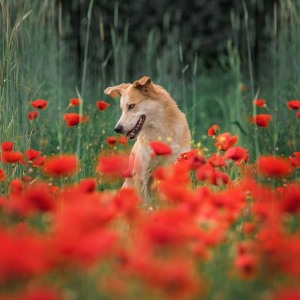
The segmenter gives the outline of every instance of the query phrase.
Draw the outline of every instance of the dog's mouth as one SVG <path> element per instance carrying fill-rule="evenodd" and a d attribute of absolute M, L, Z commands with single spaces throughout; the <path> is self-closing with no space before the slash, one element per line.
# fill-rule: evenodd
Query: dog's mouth
<path fill-rule="evenodd" d="M 146 118 L 145 114 L 144 116 L 143 114 L 139 119 L 134 127 L 128 132 L 127 133 L 126 135 L 127 139 L 135 139 L 141 130 L 143 125 Z"/>

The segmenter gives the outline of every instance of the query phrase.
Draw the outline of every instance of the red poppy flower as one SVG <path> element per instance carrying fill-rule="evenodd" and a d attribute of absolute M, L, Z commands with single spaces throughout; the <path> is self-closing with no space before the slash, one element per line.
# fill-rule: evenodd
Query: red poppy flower
<path fill-rule="evenodd" d="M 97 183 L 96 179 L 92 178 L 86 178 L 82 180 L 78 183 L 78 188 L 81 192 L 86 193 L 90 193 L 95 192 L 97 187 Z"/>
<path fill-rule="evenodd" d="M 5 141 L 7 142 L 3 142 L 1 145 L 2 150 L 6 152 L 9 152 L 13 150 L 14 143 L 9 141 Z"/>
<path fill-rule="evenodd" d="M 15 179 L 11 181 L 10 185 L 11 193 L 14 194 L 20 194 L 22 192 L 23 188 L 23 184 L 21 180 L 19 179 Z"/>
<path fill-rule="evenodd" d="M 31 121 L 37 118 L 39 114 L 39 112 L 37 111 L 30 111 L 32 112 L 28 112 L 28 119 Z"/>
<path fill-rule="evenodd" d="M 17 212 L 23 215 L 29 215 L 33 213 L 40 212 L 45 212 L 54 211 L 56 207 L 57 203 L 53 197 L 53 195 L 51 191 L 51 187 L 44 183 L 38 183 L 36 184 L 26 185 L 22 192 L 22 197 L 11 197 L 10 208 L 13 212 Z"/>
<path fill-rule="evenodd" d="M 253 102 L 253 104 L 257 106 L 258 107 L 266 107 L 266 100 L 264 99 L 254 99 Z"/>
<path fill-rule="evenodd" d="M 38 276 L 49 270 L 50 266 L 49 259 L 46 258 L 48 245 L 42 237 L 28 231 L 24 230 L 20 232 L 17 230 L 7 230 L 1 229 L 0 236 L 1 249 L 0 262 L 1 267 L 0 272 L 0 276 L 1 282 L 7 282 L 11 280 L 17 280 L 20 278 L 31 276 Z M 13 298 L 16 299 L 26 299 L 23 295 L 19 298 Z M 20 250 L 22 251 L 22 255 L 20 255 Z"/>
<path fill-rule="evenodd" d="M 228 132 L 226 132 L 221 134 L 216 137 L 216 141 L 215 146 L 219 149 L 225 151 L 229 149 L 231 147 L 236 144 L 239 138 L 237 135 L 233 136 Z"/>
<path fill-rule="evenodd" d="M 34 160 L 32 164 L 33 167 L 39 167 L 43 166 L 47 158 L 47 156 L 37 156 Z"/>
<path fill-rule="evenodd" d="M 123 145 L 127 145 L 128 143 L 128 138 L 127 140 L 126 136 L 120 135 L 118 139 L 118 143 Z"/>
<path fill-rule="evenodd" d="M 20 152 L 8 151 L 10 152 L 3 152 L 2 155 L 2 162 L 5 163 L 17 163 L 19 162 L 25 165 L 26 165 L 26 163 L 23 157 L 23 154 Z"/>
<path fill-rule="evenodd" d="M 97 169 L 98 172 L 114 177 L 130 177 L 132 176 L 132 172 L 130 164 L 129 159 L 127 156 L 115 155 L 113 156 L 103 157 L 99 157 L 99 163 Z"/>
<path fill-rule="evenodd" d="M 220 130 L 220 126 L 216 124 L 212 125 L 208 130 L 208 131 L 207 135 L 209 136 L 213 136 L 217 135 Z"/>
<path fill-rule="evenodd" d="M 44 164 L 43 169 L 44 173 L 50 176 L 56 177 L 60 177 L 69 176 L 74 174 L 78 171 L 80 166 L 79 161 L 75 155 L 61 155 L 59 156 L 54 156 L 47 159 Z"/>
<path fill-rule="evenodd" d="M 258 262 L 257 257 L 251 254 L 241 254 L 243 255 L 238 255 L 238 256 L 235 261 L 235 264 L 242 277 L 246 279 L 251 278 L 255 275 L 257 271 L 257 266 Z"/>
<path fill-rule="evenodd" d="M 254 116 L 249 119 L 250 122 L 264 128 L 268 127 L 269 123 L 272 119 L 272 115 L 268 114 L 259 114 L 255 116 Z"/>
<path fill-rule="evenodd" d="M 78 124 L 84 122 L 86 122 L 90 119 L 86 116 L 85 116 L 75 113 L 66 113 L 65 115 L 64 113 L 64 118 L 67 123 L 68 128 L 69 127 L 72 127 L 78 125 Z"/>
<path fill-rule="evenodd" d="M 284 158 L 272 156 L 261 156 L 258 160 L 258 171 L 263 175 L 273 177 L 285 177 L 291 174 L 293 171 L 292 167 L 289 161 Z"/>
<path fill-rule="evenodd" d="M 291 163 L 294 166 L 292 167 L 300 168 L 300 152 L 295 152 L 293 153 L 295 157 L 289 157 L 289 159 Z"/>
<path fill-rule="evenodd" d="M 97 106 L 100 111 L 103 111 L 107 109 L 110 105 L 110 104 L 104 101 L 97 101 Z"/>
<path fill-rule="evenodd" d="M 280 289 L 275 292 L 274 293 L 271 299 L 274 300 L 299 300 L 300 298 L 300 290 L 299 286 L 294 287 L 294 286 L 290 287 L 285 287 Z"/>
<path fill-rule="evenodd" d="M 222 167 L 226 166 L 226 161 L 224 156 L 222 155 L 218 155 L 215 153 L 214 152 L 208 160 L 209 164 L 210 164 L 214 167 Z"/>
<path fill-rule="evenodd" d="M 300 185 L 294 184 L 290 184 L 284 189 L 283 194 L 281 198 L 282 200 L 280 203 L 280 210 L 286 213 L 299 213 L 300 211 Z"/>
<path fill-rule="evenodd" d="M 22 177 L 22 181 L 25 182 L 30 182 L 34 179 L 33 178 L 29 176 L 23 175 Z"/>
<path fill-rule="evenodd" d="M 123 213 L 128 217 L 132 219 L 133 217 L 137 216 L 137 215 L 139 211 L 139 205 L 141 201 L 135 189 L 133 188 L 122 188 L 114 199 L 114 203 L 116 207 L 118 212 L 122 212 Z"/>
<path fill-rule="evenodd" d="M 34 287 L 34 288 L 24 294 L 24 292 L 16 298 L 26 300 L 62 300 L 63 298 L 63 296 L 57 291 L 52 286 L 51 288 L 47 287 Z"/>
<path fill-rule="evenodd" d="M 182 153 L 180 158 L 177 159 L 178 162 L 184 162 L 188 164 L 190 169 L 193 170 L 194 170 L 200 167 L 206 163 L 205 159 L 202 155 L 202 152 L 196 149 L 193 149 L 188 152 Z"/>
<path fill-rule="evenodd" d="M 25 153 L 25 154 L 29 161 L 33 161 L 34 160 L 39 156 L 40 156 L 42 152 L 40 151 L 34 150 L 36 149 L 28 149 Z"/>
<path fill-rule="evenodd" d="M 162 142 L 158 141 L 153 141 L 149 143 L 155 155 L 168 155 L 172 153 L 172 148 L 168 145 Z"/>
<path fill-rule="evenodd" d="M 233 147 L 227 150 L 225 154 L 225 158 L 235 160 L 235 161 L 248 159 L 248 149 L 246 149 L 242 147 L 236 146 L 238 147 Z"/>
<path fill-rule="evenodd" d="M 69 102 L 69 105 L 75 107 L 75 106 L 79 106 L 80 105 L 82 101 L 78 98 L 71 98 Z"/>
<path fill-rule="evenodd" d="M 203 181 L 205 181 L 213 185 L 220 185 L 227 184 L 229 181 L 229 176 L 225 173 L 221 172 L 217 170 L 209 164 L 203 165 L 205 166 L 200 167 L 197 173 L 198 180 Z"/>
<path fill-rule="evenodd" d="M 4 170 L 2 169 L 0 169 L 0 181 L 5 181 L 6 179 L 6 174 Z"/>
<path fill-rule="evenodd" d="M 251 222 L 245 222 L 243 225 L 243 232 L 246 234 L 250 234 L 254 232 L 255 230 L 255 224 Z"/>
<path fill-rule="evenodd" d="M 114 147 L 112 146 L 116 146 L 118 142 L 118 138 L 114 136 L 111 136 L 107 138 L 106 141 L 108 145 Z"/>
<path fill-rule="evenodd" d="M 35 108 L 41 109 L 45 109 L 48 105 L 48 101 L 43 99 L 38 99 L 36 100 L 32 102 L 31 101 L 31 106 Z"/>
<path fill-rule="evenodd" d="M 292 100 L 288 102 L 288 108 L 292 110 L 296 110 L 300 109 L 300 100 Z"/>

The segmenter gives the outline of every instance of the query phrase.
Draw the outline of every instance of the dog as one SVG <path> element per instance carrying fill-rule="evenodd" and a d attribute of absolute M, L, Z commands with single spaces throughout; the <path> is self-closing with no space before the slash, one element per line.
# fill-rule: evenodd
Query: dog
<path fill-rule="evenodd" d="M 154 169 L 163 164 L 169 164 L 174 163 L 181 154 L 187 152 L 191 149 L 191 135 L 188 123 L 185 114 L 181 112 L 173 98 L 170 95 L 163 87 L 153 83 L 150 77 L 144 76 L 131 84 L 124 83 L 106 88 L 104 93 L 113 97 L 120 96 L 120 107 L 122 112 L 121 116 L 114 129 L 118 134 L 126 134 L 127 139 L 137 139 L 131 151 L 130 158 L 133 176 L 125 180 L 123 187 L 135 187 L 138 193 L 146 204 L 151 204 L 151 198 L 152 173 Z M 149 143 L 155 140 L 159 140 L 170 145 L 172 149 L 172 153 L 163 159 L 160 157 L 153 157 L 151 148 Z"/>

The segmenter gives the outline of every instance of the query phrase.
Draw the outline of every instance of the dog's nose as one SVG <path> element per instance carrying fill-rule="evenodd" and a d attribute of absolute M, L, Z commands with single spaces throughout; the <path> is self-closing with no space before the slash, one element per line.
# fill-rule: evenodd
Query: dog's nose
<path fill-rule="evenodd" d="M 114 128 L 115 132 L 120 133 L 124 132 L 123 131 L 123 126 L 122 125 L 118 125 Z"/>

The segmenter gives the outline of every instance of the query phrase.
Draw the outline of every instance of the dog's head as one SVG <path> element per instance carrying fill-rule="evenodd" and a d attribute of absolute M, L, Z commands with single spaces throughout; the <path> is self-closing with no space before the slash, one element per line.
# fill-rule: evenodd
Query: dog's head
<path fill-rule="evenodd" d="M 120 96 L 120 105 L 122 113 L 120 118 L 115 127 L 115 131 L 118 133 L 124 133 L 128 139 L 135 139 L 138 135 L 142 129 L 147 123 L 146 119 L 149 114 L 152 113 L 153 107 L 153 103 L 151 106 L 150 102 L 153 102 L 154 86 L 150 77 L 144 76 L 141 79 L 137 80 L 131 84 L 125 83 L 115 86 L 109 87 L 105 89 L 104 93 L 113 97 Z"/>

